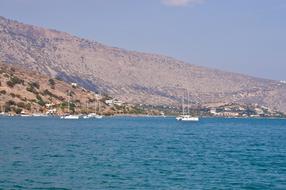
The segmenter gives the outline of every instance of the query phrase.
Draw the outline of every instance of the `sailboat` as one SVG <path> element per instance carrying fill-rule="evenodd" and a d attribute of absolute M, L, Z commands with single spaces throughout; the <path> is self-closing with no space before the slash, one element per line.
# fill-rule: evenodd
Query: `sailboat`
<path fill-rule="evenodd" d="M 4 116 L 6 115 L 4 110 L 4 106 L 1 106 L 2 110 L 1 114 L 0 112 L 0 117 L 1 115 Z"/>
<path fill-rule="evenodd" d="M 187 114 L 185 114 L 184 103 L 184 95 L 182 98 L 182 111 L 183 111 L 182 115 L 177 116 L 176 119 L 176 120 L 181 121 L 191 121 L 195 122 L 199 121 L 199 117 L 194 116 L 190 115 L 189 106 L 189 91 L 188 94 L 188 103 L 187 110 Z"/>
<path fill-rule="evenodd" d="M 82 117 L 85 119 L 90 119 L 93 118 L 100 119 L 104 116 L 99 115 L 95 113 L 91 113 Z"/>
<path fill-rule="evenodd" d="M 96 105 L 96 101 L 93 102 L 95 102 L 94 106 L 95 112 L 94 113 L 90 113 L 87 115 L 83 116 L 84 119 L 92 119 L 90 118 L 100 119 L 104 116 L 100 115 L 99 116 L 96 112 L 96 108 L 97 106 Z M 99 106 L 98 106 L 100 110 L 100 103 L 98 103 Z"/>
<path fill-rule="evenodd" d="M 74 115 L 70 114 L 70 93 L 69 93 L 68 108 L 68 110 L 69 114 L 64 116 L 61 116 L 61 119 L 76 120 L 80 118 L 80 116 L 78 115 Z"/>
<path fill-rule="evenodd" d="M 65 119 L 74 120 L 78 120 L 79 119 L 79 115 L 68 115 L 64 116 L 61 116 L 61 119 Z"/>

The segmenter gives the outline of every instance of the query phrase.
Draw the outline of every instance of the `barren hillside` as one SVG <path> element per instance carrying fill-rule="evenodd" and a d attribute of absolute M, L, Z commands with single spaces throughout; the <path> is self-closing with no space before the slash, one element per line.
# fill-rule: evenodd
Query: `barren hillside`
<path fill-rule="evenodd" d="M 98 95 L 81 87 L 70 84 L 63 81 L 44 76 L 34 71 L 26 71 L 19 67 L 0 63 L 0 112 L 4 112 L 13 114 L 26 113 L 24 114 L 39 113 L 62 114 L 74 112 L 77 113 L 87 113 L 96 112 L 104 115 L 135 113 L 141 111 L 130 105 L 115 106 L 106 104 L 104 100 L 110 99 L 110 97 Z M 68 110 L 68 100 L 70 103 L 70 110 Z"/>
<path fill-rule="evenodd" d="M 286 112 L 286 85 L 276 81 L 268 80 L 196 66 L 165 56 L 129 51 L 123 49 L 111 47 L 95 42 L 76 37 L 66 33 L 24 24 L 0 17 L 0 58 L 6 63 L 21 65 L 30 70 L 35 70 L 50 77 L 61 77 L 63 80 L 76 82 L 89 89 L 105 92 L 125 101 L 132 103 L 155 104 L 169 104 L 178 105 L 184 92 L 189 91 L 192 102 L 203 104 L 238 103 L 251 103 L 278 109 L 278 110 Z"/>

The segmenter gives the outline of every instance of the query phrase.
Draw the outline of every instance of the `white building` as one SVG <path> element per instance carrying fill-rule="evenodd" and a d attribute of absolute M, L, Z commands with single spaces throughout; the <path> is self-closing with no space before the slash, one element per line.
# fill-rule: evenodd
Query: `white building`
<path fill-rule="evenodd" d="M 77 87 L 79 85 L 76 83 L 71 83 L 72 88 L 73 87 Z"/>
<path fill-rule="evenodd" d="M 47 107 L 45 108 L 50 108 L 56 105 L 53 103 L 48 103 L 44 105 Z"/>
<path fill-rule="evenodd" d="M 50 114 L 56 114 L 57 113 L 57 109 L 55 107 L 54 109 L 50 109 L 45 113 L 49 115 Z"/>
<path fill-rule="evenodd" d="M 113 100 L 111 99 L 109 100 L 105 100 L 105 103 L 108 105 L 113 105 Z"/>
<path fill-rule="evenodd" d="M 258 115 L 263 114 L 264 114 L 264 111 L 263 110 L 259 108 L 255 108 L 255 110 Z"/>
<path fill-rule="evenodd" d="M 217 114 L 216 109 L 217 108 L 211 108 L 210 112 L 211 114 L 216 115 Z"/>
<path fill-rule="evenodd" d="M 111 106 L 112 105 L 122 106 L 124 102 L 118 100 L 112 99 L 108 100 L 105 100 L 105 102 L 106 104 Z"/>

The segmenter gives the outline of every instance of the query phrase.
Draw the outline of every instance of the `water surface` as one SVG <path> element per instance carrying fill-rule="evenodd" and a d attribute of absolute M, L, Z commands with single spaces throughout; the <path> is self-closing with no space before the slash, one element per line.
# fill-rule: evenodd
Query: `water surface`
<path fill-rule="evenodd" d="M 100 120 L 80 120 L 76 121 L 62 120 L 55 118 L 15 118 L 1 117 L 0 122 L 0 189 L 152 189 L 286 189 L 286 120 L 248 119 L 203 119 L 197 123 L 186 123 L 178 122 L 173 118 L 107 118 Z"/>

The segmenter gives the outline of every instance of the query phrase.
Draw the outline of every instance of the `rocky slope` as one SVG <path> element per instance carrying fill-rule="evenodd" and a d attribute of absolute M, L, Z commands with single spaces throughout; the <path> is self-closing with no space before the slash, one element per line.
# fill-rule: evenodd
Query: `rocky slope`
<path fill-rule="evenodd" d="M 109 97 L 103 96 L 89 91 L 83 88 L 65 82 L 60 80 L 50 78 L 33 71 L 26 71 L 21 68 L 0 63 L 0 112 L 3 112 L 11 114 L 31 114 L 46 113 L 58 115 L 69 113 L 75 113 L 79 114 L 92 113 L 96 112 L 105 115 L 137 113 L 138 109 L 131 105 L 124 104 L 120 106 L 108 105 L 104 101 L 111 98 Z M 70 110 L 68 110 L 68 100 L 70 103 Z"/>
<path fill-rule="evenodd" d="M 28 25 L 0 17 L 0 57 L 5 63 L 12 64 L 21 65 L 30 70 L 34 70 L 51 77 L 60 77 L 65 80 L 76 82 L 89 89 L 108 93 L 124 101 L 133 103 L 178 105 L 182 96 L 188 89 L 191 99 L 194 104 L 210 105 L 217 105 L 227 103 L 248 103 L 257 104 L 286 112 L 286 85 L 276 81 L 255 78 L 253 77 L 206 68 L 184 63 L 184 62 L 168 57 L 159 55 L 142 53 L 111 47 L 95 42 L 76 37 L 66 33 Z"/>

